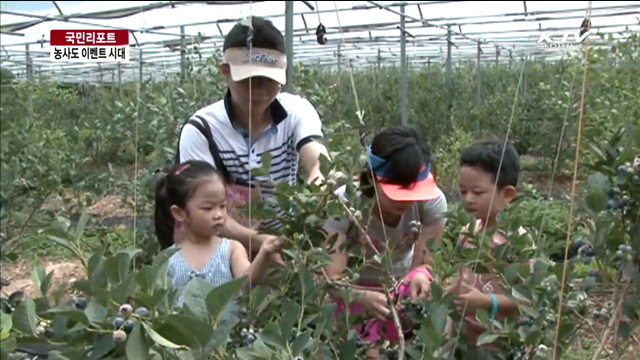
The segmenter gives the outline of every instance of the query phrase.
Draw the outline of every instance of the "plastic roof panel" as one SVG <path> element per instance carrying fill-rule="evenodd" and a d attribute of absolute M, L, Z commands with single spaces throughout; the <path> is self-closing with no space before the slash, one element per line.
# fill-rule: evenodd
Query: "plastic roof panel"
<path fill-rule="evenodd" d="M 71 81 L 110 81 L 116 64 L 53 63 L 49 61 L 49 32 L 53 29 L 78 29 L 123 28 L 131 30 L 131 62 L 120 64 L 123 80 L 138 78 L 138 52 L 135 39 L 141 44 L 144 74 L 157 76 L 180 73 L 180 27 L 185 26 L 185 44 L 192 45 L 194 36 L 201 34 L 207 38 L 200 46 L 202 53 L 209 55 L 221 47 L 224 36 L 239 19 L 251 15 L 268 17 L 285 34 L 285 2 L 181 1 L 166 2 L 138 1 L 56 1 L 60 11 L 67 16 L 76 15 L 67 22 L 53 19 L 61 14 L 52 1 L 3 2 L 0 18 L 2 25 L 0 61 L 18 76 L 25 76 L 27 67 L 26 46 L 36 76 L 51 77 Z M 427 61 L 444 62 L 447 54 L 447 24 L 451 25 L 452 59 L 477 59 L 477 42 L 481 41 L 481 60 L 495 61 L 497 52 L 499 61 L 509 60 L 509 51 L 514 56 L 556 57 L 562 55 L 561 50 L 547 51 L 539 49 L 537 41 L 541 31 L 578 32 L 586 13 L 589 1 L 556 2 L 550 1 L 414 1 L 405 3 L 406 54 L 409 63 L 421 64 Z M 373 1 L 336 1 L 308 2 L 317 9 L 312 10 L 303 2 L 297 0 L 294 4 L 294 60 L 313 65 L 334 66 L 339 62 L 355 66 L 400 64 L 400 3 Z M 592 28 L 595 32 L 616 33 L 629 29 L 640 31 L 640 1 L 592 1 Z M 328 43 L 323 46 L 316 42 L 315 30 L 320 22 L 326 27 Z M 47 20 L 17 31 L 18 36 L 6 34 L 14 24 L 40 21 Z M 590 38 L 595 46 L 609 44 L 595 36 Z M 107 16 L 111 19 L 96 19 Z"/>

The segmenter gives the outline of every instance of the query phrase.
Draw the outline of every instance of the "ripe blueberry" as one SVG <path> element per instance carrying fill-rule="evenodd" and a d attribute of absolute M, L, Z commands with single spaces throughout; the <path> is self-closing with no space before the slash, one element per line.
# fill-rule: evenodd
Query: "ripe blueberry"
<path fill-rule="evenodd" d="M 138 307 L 135 311 L 136 314 L 142 317 L 146 317 L 150 315 L 149 310 L 144 307 Z"/>
<path fill-rule="evenodd" d="M 596 319 L 600 318 L 601 317 L 601 313 L 599 311 L 595 310 L 593 313 L 593 318 Z"/>
<path fill-rule="evenodd" d="M 133 329 L 135 324 L 134 321 L 133 321 L 129 319 L 124 324 L 123 329 L 126 333 L 130 333 Z"/>
<path fill-rule="evenodd" d="M 87 303 L 85 299 L 80 297 L 81 298 L 75 298 L 74 300 L 74 304 L 75 308 L 79 310 L 83 310 L 86 309 L 87 305 Z"/>
<path fill-rule="evenodd" d="M 125 322 L 123 318 L 119 317 L 116 317 L 113 322 L 114 329 L 119 329 L 123 326 L 124 322 Z"/>

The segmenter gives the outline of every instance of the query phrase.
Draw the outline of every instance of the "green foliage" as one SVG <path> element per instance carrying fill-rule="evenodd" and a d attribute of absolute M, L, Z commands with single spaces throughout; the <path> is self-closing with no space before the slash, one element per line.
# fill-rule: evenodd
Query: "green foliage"
<path fill-rule="evenodd" d="M 51 238 L 80 257 L 87 268 L 88 279 L 76 281 L 72 286 L 82 294 L 72 305 L 61 303 L 59 296 L 26 298 L 11 311 L 12 325 L 5 341 L 23 345 L 37 340 L 63 346 L 56 351 L 67 359 L 86 358 L 118 359 L 125 355 L 131 358 L 145 354 L 168 359 L 202 358 L 206 354 L 216 359 L 283 359 L 300 355 L 306 358 L 323 350 L 329 351 L 334 358 L 353 359 L 358 353 L 357 339 L 343 325 L 359 323 L 353 318 L 333 319 L 335 306 L 325 301 L 326 290 L 320 269 L 331 261 L 320 247 L 325 234 L 319 229 L 323 218 L 344 214 L 343 204 L 318 188 L 301 185 L 296 188 L 281 187 L 280 204 L 287 214 L 283 231 L 291 241 L 285 268 L 273 268 L 265 284 L 239 299 L 245 310 L 231 322 L 219 322 L 218 315 L 242 284 L 242 279 L 215 288 L 194 279 L 184 291 L 186 307 L 176 310 L 172 305 L 178 294 L 169 290 L 165 265 L 171 249 L 156 255 L 151 263 L 134 270 L 130 265 L 136 251 L 109 251 L 107 243 L 98 251 L 86 255 L 76 247 L 82 241 L 83 221 L 76 230 L 49 232 Z M 478 319 L 492 329 L 481 337 L 482 341 L 504 348 L 519 349 L 529 356 L 552 348 L 559 321 L 559 354 L 577 337 L 577 331 L 588 324 L 587 299 L 597 280 L 612 283 L 624 291 L 613 301 L 622 301 L 627 320 L 620 323 L 621 337 L 628 338 L 638 317 L 638 258 L 635 249 L 639 248 L 637 210 L 632 204 L 640 200 L 637 183 L 640 169 L 621 172 L 618 166 L 635 160 L 631 149 L 637 149 L 631 135 L 640 131 L 640 126 L 634 126 L 630 135 L 621 127 L 617 141 L 609 140 L 621 152 L 614 162 L 597 164 L 581 197 L 578 220 L 570 231 L 581 232 L 580 256 L 569 260 L 566 275 L 562 263 L 550 261 L 549 256 L 564 239 L 554 214 L 540 210 L 549 203 L 527 194 L 505 212 L 500 224 L 511 240 L 507 245 L 490 250 L 482 235 L 474 240 L 485 245 L 480 251 L 463 249 L 455 245 L 458 230 L 469 221 L 458 205 L 453 205 L 444 242 L 429 245 L 434 254 L 437 280 L 432 286 L 432 296 L 421 304 L 429 316 L 418 319 L 413 340 L 408 343 L 406 351 L 410 358 L 443 359 L 454 343 L 465 356 L 472 356 L 463 334 L 444 332 L 447 322 L 460 320 L 450 295 L 443 295 L 443 285 L 463 267 L 478 264 L 477 272 L 484 272 L 489 264 L 499 274 L 503 285 L 514 299 L 527 302 L 520 309 L 523 316 L 498 322 L 489 320 L 487 313 L 478 311 Z M 599 268 L 616 267 L 623 276 L 612 278 L 602 276 L 577 279 L 572 268 L 592 257 Z M 351 168 L 358 162 L 359 150 L 353 147 L 330 166 L 324 162 L 324 173 Z M 47 293 L 50 276 L 37 266 L 33 275 L 43 294 Z M 117 332 L 112 323 L 117 316 L 135 323 L 128 333 Z M 121 309 L 122 304 L 130 304 L 133 309 L 145 307 L 150 316 L 130 315 Z M 627 202 L 607 208 L 610 189 Z M 246 334 L 243 329 L 254 330 L 256 339 L 251 346 L 243 344 Z M 565 284 L 562 317 L 557 318 L 563 279 Z M 374 262 L 385 267 L 386 250 Z M 348 191 L 351 206 L 358 207 L 354 192 Z M 528 231 L 524 236 L 516 231 L 522 226 Z M 267 212 L 254 209 L 259 216 L 269 216 Z M 537 260 L 531 273 L 529 259 Z M 603 142 L 590 139 L 594 146 Z M 354 273 L 360 265 L 348 269 Z"/>
<path fill-rule="evenodd" d="M 140 247 L 115 248 L 114 233 L 87 247 L 92 222 L 84 212 L 75 226 L 67 218 L 84 208 L 65 197 L 68 207 L 39 217 L 38 235 L 82 261 L 88 278 L 51 290 L 52 275 L 37 264 L 32 277 L 41 294 L 34 297 L 15 295 L 3 300 L 1 337 L 3 358 L 19 346 L 48 344 L 55 359 L 290 359 L 325 354 L 325 358 L 360 359 L 365 349 L 350 327 L 363 321 L 350 314 L 334 317 L 335 305 L 327 300 L 328 286 L 320 269 L 331 261 L 322 248 L 324 219 L 366 211 L 348 180 L 360 171 L 362 151 L 356 136 L 358 127 L 348 75 L 297 67 L 296 90 L 316 104 L 324 120 L 334 163 L 323 162 L 322 172 L 330 179 L 328 189 L 300 184 L 294 188 L 278 186 L 278 202 L 285 214 L 281 233 L 290 240 L 283 267 L 273 265 L 263 285 L 239 296 L 240 317 L 229 319 L 220 316 L 244 283 L 242 278 L 215 288 L 195 279 L 184 290 L 185 307 L 173 307 L 178 295 L 170 289 L 165 267 L 172 250 L 156 253 L 151 246 L 143 264 L 139 264 Z M 640 320 L 640 276 L 637 251 L 640 247 L 640 165 L 634 165 L 640 146 L 640 110 L 637 63 L 638 43 L 636 34 L 627 42 L 614 45 L 613 51 L 592 54 L 590 69 L 600 81 L 590 81 L 587 94 L 580 172 L 584 180 L 578 190 L 574 218 L 569 219 L 569 202 L 552 200 L 529 189 L 499 219 L 511 242 L 489 249 L 486 236 L 474 237 L 479 250 L 463 249 L 456 245 L 460 229 L 470 221 L 458 203 L 450 202 L 451 212 L 443 242 L 428 244 L 434 256 L 436 281 L 428 298 L 407 309 L 415 322 L 412 340 L 407 338 L 406 356 L 413 359 L 447 359 L 454 346 L 462 358 L 482 357 L 467 342 L 452 296 L 443 290 L 464 266 L 477 266 L 477 273 L 493 268 L 510 297 L 522 302 L 519 317 L 496 321 L 480 310 L 476 315 L 490 330 L 480 337 L 483 343 L 520 351 L 521 359 L 548 358 L 557 338 L 558 354 L 565 354 L 580 332 L 602 316 L 615 319 L 616 346 L 622 349 Z M 2 91 L 2 158 L 2 193 L 3 257 L 6 244 L 27 234 L 26 226 L 55 192 L 61 199 L 65 188 L 92 199 L 116 188 L 139 195 L 134 205 L 139 216 L 150 215 L 155 170 L 173 160 L 178 126 L 197 109 L 224 95 L 213 55 L 201 69 L 188 65 L 186 79 L 123 85 L 118 88 L 72 88 L 44 83 L 13 84 L 9 95 Z M 486 135 L 504 138 L 509 123 L 520 69 L 515 65 L 483 68 L 483 94 L 489 94 L 477 110 L 473 73 L 462 68 L 452 78 L 454 97 L 442 91 L 444 74 L 436 69 L 412 69 L 409 118 L 429 139 L 435 152 L 442 188 L 455 189 L 458 153 L 470 142 L 478 122 Z M 517 102 L 511 133 L 522 153 L 534 154 L 552 163 L 559 152 L 559 170 L 573 159 L 581 66 L 578 60 L 564 60 L 558 64 L 528 63 L 521 99 Z M 397 68 L 355 73 L 355 81 L 369 135 L 396 121 L 397 85 Z M 597 286 L 613 287 L 614 313 L 588 313 L 589 295 Z M 358 269 L 368 262 L 388 270 L 391 253 L 387 250 L 367 262 L 354 252 L 344 282 L 352 282 Z M 120 184 L 111 165 L 128 164 L 138 158 L 136 178 Z M 552 255 L 565 252 L 567 245 L 578 253 L 566 262 L 552 260 Z M 348 205 L 337 200 L 331 191 L 346 183 Z M 268 208 L 256 206 L 250 210 L 256 219 L 273 217 Z M 398 347 L 377 343 L 390 358 L 397 358 Z M 63 294 L 69 288 L 78 293 L 71 302 L 64 300 Z M 152 231 L 138 231 L 136 239 L 153 239 Z M 579 276 L 582 267 L 591 266 L 586 277 Z M 345 285 L 342 294 L 348 300 L 352 295 Z M 390 285 L 394 282 L 389 274 L 383 281 Z"/>

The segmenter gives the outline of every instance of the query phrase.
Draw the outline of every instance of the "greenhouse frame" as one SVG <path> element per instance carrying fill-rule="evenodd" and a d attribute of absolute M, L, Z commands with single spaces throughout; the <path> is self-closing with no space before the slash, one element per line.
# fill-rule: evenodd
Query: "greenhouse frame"
<path fill-rule="evenodd" d="M 1 66 L 9 70 L 19 79 L 49 79 L 65 83 L 86 82 L 106 83 L 184 74 L 186 61 L 200 62 L 221 47 L 224 36 L 236 22 L 250 15 L 268 17 L 285 35 L 288 47 L 294 49 L 288 60 L 314 66 L 337 68 L 350 65 L 354 68 L 407 65 L 406 67 L 439 65 L 446 67 L 457 61 L 490 62 L 506 62 L 521 58 L 538 59 L 555 59 L 576 54 L 573 49 L 557 48 L 540 41 L 542 33 L 552 36 L 556 43 L 565 37 L 565 43 L 572 43 L 572 35 L 578 36 L 588 12 L 591 20 L 591 29 L 588 39 L 591 46 L 610 46 L 611 40 L 624 36 L 624 30 L 640 30 L 640 1 L 615 2 L 592 1 L 572 2 L 514 1 L 503 2 L 435 1 L 399 2 L 359 1 L 332 2 L 286 1 L 274 6 L 272 1 L 168 1 L 160 2 L 138 1 L 125 3 L 121 1 L 95 2 L 80 1 L 12 2 L 3 1 L 1 13 Z M 51 62 L 49 38 L 51 29 L 127 29 L 130 33 L 130 61 L 121 63 L 93 63 Z M 316 36 L 316 31 L 321 24 L 324 28 L 326 42 Z M 199 53 L 205 55 L 203 59 L 191 49 L 198 44 Z"/>

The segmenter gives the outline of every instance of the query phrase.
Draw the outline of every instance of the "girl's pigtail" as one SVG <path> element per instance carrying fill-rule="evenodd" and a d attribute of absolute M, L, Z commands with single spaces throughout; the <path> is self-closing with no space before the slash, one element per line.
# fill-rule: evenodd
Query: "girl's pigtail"
<path fill-rule="evenodd" d="M 154 222 L 156 235 L 161 249 L 163 250 L 173 245 L 174 229 L 174 219 L 171 213 L 171 205 L 168 197 L 166 183 L 167 185 L 167 175 L 163 175 L 157 182 L 155 192 L 155 211 Z"/>

